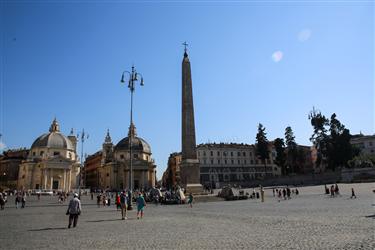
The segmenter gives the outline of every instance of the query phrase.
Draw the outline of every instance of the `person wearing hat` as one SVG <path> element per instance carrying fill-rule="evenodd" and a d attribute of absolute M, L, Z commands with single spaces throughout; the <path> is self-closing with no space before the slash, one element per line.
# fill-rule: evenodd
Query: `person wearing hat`
<path fill-rule="evenodd" d="M 73 198 L 70 202 L 66 214 L 69 215 L 69 223 L 68 228 L 70 228 L 73 221 L 73 227 L 76 227 L 78 221 L 78 217 L 81 213 L 81 203 L 79 199 L 78 198 L 78 194 L 76 193 L 74 193 Z"/>

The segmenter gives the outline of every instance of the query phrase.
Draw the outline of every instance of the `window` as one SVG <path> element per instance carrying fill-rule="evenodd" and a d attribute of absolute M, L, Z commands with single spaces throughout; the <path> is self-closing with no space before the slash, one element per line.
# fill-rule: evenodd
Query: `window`
<path fill-rule="evenodd" d="M 198 156 L 200 156 L 200 152 L 198 150 Z"/>
<path fill-rule="evenodd" d="M 57 151 L 56 151 L 52 154 L 55 156 L 57 156 L 61 154 Z"/>
<path fill-rule="evenodd" d="M 203 156 L 206 156 L 206 152 L 204 150 L 203 152 Z"/>
<path fill-rule="evenodd" d="M 138 159 L 138 154 L 133 154 L 133 158 L 135 159 Z"/>
<path fill-rule="evenodd" d="M 250 161 L 252 165 L 254 162 L 253 160 Z"/>
<path fill-rule="evenodd" d="M 40 156 L 43 156 L 44 152 L 45 151 L 41 151 L 40 154 Z"/>
<path fill-rule="evenodd" d="M 33 152 L 32 155 L 35 156 L 36 154 L 36 152 Z"/>
<path fill-rule="evenodd" d="M 213 151 L 210 151 L 210 155 L 213 156 Z"/>
<path fill-rule="evenodd" d="M 248 161 L 244 160 L 244 164 L 247 164 L 247 162 Z"/>
<path fill-rule="evenodd" d="M 218 159 L 218 164 L 220 164 L 220 159 Z"/>
<path fill-rule="evenodd" d="M 240 164 L 240 160 L 238 160 L 238 164 Z"/>
<path fill-rule="evenodd" d="M 233 152 L 231 152 L 231 156 L 233 156 Z"/>
<path fill-rule="evenodd" d="M 227 160 L 225 158 L 225 164 L 227 164 Z"/>
<path fill-rule="evenodd" d="M 234 160 L 232 158 L 231 163 L 234 164 Z"/>
<path fill-rule="evenodd" d="M 124 159 L 124 155 L 122 153 L 120 156 L 120 159 Z"/>
<path fill-rule="evenodd" d="M 220 151 L 217 151 L 217 156 L 220 156 Z"/>
<path fill-rule="evenodd" d="M 206 159 L 203 160 L 204 164 L 206 164 Z"/>
<path fill-rule="evenodd" d="M 372 146 L 374 144 L 371 142 L 369 142 L 369 146 Z"/>
<path fill-rule="evenodd" d="M 240 152 L 237 152 L 237 156 L 241 156 Z"/>
<path fill-rule="evenodd" d="M 243 156 L 245 157 L 246 156 L 246 152 L 243 152 Z"/>
<path fill-rule="evenodd" d="M 227 152 L 223 152 L 223 155 L 226 156 L 227 156 Z"/>
<path fill-rule="evenodd" d="M 214 164 L 214 162 L 212 158 L 211 160 L 211 164 Z"/>
<path fill-rule="evenodd" d="M 109 177 L 109 173 L 107 173 L 106 176 Z"/>

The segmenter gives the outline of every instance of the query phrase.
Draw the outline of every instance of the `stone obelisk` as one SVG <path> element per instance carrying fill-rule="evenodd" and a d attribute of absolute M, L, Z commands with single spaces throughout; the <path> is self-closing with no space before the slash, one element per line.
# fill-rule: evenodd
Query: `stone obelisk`
<path fill-rule="evenodd" d="M 199 162 L 197 158 L 194 113 L 192 86 L 191 69 L 186 47 L 188 45 L 184 43 L 185 47 L 184 56 L 182 63 L 182 159 L 180 167 L 180 177 L 181 183 L 185 188 L 187 193 L 200 193 L 203 191 L 202 186 L 200 183 L 200 173 Z"/>

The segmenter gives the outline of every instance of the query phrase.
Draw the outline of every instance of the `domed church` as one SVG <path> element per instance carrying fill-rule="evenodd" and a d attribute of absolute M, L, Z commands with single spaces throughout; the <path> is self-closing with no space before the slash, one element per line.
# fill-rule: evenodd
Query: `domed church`
<path fill-rule="evenodd" d="M 129 127 L 128 137 L 126 137 L 121 140 L 114 146 L 111 140 L 111 138 L 108 131 L 103 144 L 101 169 L 99 171 L 99 186 L 104 189 L 122 189 L 129 188 L 130 156 L 129 138 L 132 138 L 132 155 L 133 177 L 133 187 L 135 190 L 140 189 L 147 189 L 155 186 L 156 178 L 156 166 L 153 159 L 151 157 L 151 147 L 145 140 L 137 136 L 136 129 L 133 123 Z"/>
<path fill-rule="evenodd" d="M 77 139 L 73 134 L 73 129 L 70 135 L 67 137 L 60 132 L 59 124 L 55 118 L 50 127 L 49 132 L 42 135 L 35 140 L 32 145 L 27 159 L 20 164 L 19 172 L 18 189 L 43 189 L 65 191 L 69 191 L 77 187 L 80 168 L 80 164 L 78 160 L 76 151 Z"/>

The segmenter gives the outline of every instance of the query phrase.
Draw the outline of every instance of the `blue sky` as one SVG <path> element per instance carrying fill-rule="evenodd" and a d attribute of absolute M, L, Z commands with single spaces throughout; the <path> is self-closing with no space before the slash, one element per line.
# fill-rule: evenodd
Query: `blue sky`
<path fill-rule="evenodd" d="M 29 147 L 38 136 L 47 131 L 53 118 L 57 117 L 63 133 L 68 134 L 72 126 L 77 132 L 83 128 L 91 135 L 85 144 L 85 152 L 91 154 L 100 149 L 108 128 L 115 143 L 127 135 L 129 123 L 130 95 L 127 86 L 119 84 L 122 70 L 130 70 L 132 63 L 145 78 L 145 87 L 136 87 L 134 107 L 134 120 L 139 135 L 150 143 L 156 163 L 159 177 L 165 169 L 169 154 L 181 149 L 181 66 L 184 40 L 189 43 L 189 55 L 192 67 L 197 143 L 216 142 L 235 142 L 254 143 L 259 121 L 265 126 L 270 140 L 283 136 L 286 125 L 292 127 L 298 143 L 309 145 L 312 128 L 307 117 L 313 105 L 329 117 L 334 112 L 352 133 L 374 134 L 374 1 L 319 1 L 315 3 L 310 1 L 248 1 L 228 2 L 206 1 L 202 3 L 183 1 L 128 2 L 113 1 L 106 3 L 99 1 L 74 3 L 70 1 L 1 1 L 1 117 L 0 130 L 2 141 L 7 148 Z"/>

